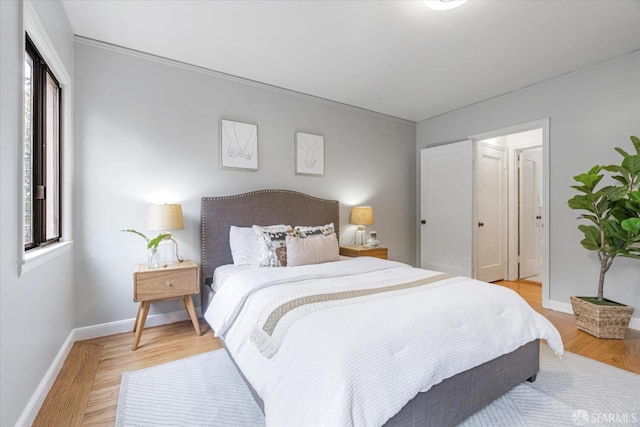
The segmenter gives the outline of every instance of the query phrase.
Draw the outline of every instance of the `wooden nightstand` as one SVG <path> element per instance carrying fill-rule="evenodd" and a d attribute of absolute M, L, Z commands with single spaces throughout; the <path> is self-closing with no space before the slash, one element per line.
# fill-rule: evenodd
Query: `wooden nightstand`
<path fill-rule="evenodd" d="M 180 298 L 183 300 L 197 334 L 201 335 L 200 327 L 193 302 L 190 295 L 199 293 L 199 266 L 192 261 L 186 259 L 185 261 L 154 269 L 149 269 L 147 264 L 139 264 L 134 268 L 133 276 L 134 302 L 140 302 L 133 330 L 135 334 L 132 350 L 137 350 L 151 303 Z"/>
<path fill-rule="evenodd" d="M 341 246 L 339 250 L 339 254 L 344 256 L 353 257 L 367 256 L 380 258 L 383 259 L 387 259 L 388 251 L 386 247 L 381 247 L 373 248 L 365 246 Z"/>

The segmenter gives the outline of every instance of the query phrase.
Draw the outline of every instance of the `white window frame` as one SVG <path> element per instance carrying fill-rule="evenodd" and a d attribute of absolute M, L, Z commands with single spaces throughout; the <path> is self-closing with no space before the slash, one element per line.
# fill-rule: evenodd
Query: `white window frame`
<path fill-rule="evenodd" d="M 62 149 L 61 158 L 62 167 L 61 176 L 61 190 L 62 234 L 59 242 L 40 248 L 25 251 L 24 230 L 24 203 L 19 204 L 21 211 L 19 216 L 18 263 L 18 272 L 20 276 L 71 250 L 72 244 L 72 201 L 71 197 L 73 170 L 73 124 L 72 120 L 73 102 L 71 78 L 45 30 L 43 25 L 30 1 L 24 1 L 23 20 L 24 29 L 21 40 L 21 50 L 25 55 L 25 41 L 24 32 L 28 33 L 32 41 L 56 77 L 62 89 L 61 110 L 61 145 Z M 19 186 L 19 193 L 22 199 L 24 192 L 24 164 L 21 163 Z M 21 143 L 21 158 L 24 163 L 24 143 Z M 24 96 L 21 96 L 21 111 L 24 111 Z M 21 129 L 24 129 L 24 119 L 21 115 Z M 24 67 L 24 59 L 21 66 Z"/>

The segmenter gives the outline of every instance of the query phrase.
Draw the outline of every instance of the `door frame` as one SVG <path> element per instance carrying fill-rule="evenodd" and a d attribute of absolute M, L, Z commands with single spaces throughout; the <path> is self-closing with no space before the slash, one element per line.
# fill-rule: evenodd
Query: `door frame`
<path fill-rule="evenodd" d="M 541 119 L 476 134 L 468 136 L 475 147 L 479 141 L 532 130 L 542 128 L 543 168 L 543 218 L 545 218 L 545 226 L 543 232 L 543 259 L 542 274 L 543 278 L 542 283 L 542 306 L 548 308 L 550 299 L 549 295 L 550 283 L 549 269 L 550 251 L 550 216 L 549 195 L 550 191 L 549 172 L 549 160 L 550 146 L 549 135 L 550 119 L 547 117 Z M 473 243 L 474 251 L 473 256 L 474 272 L 475 270 L 475 240 Z M 474 190 L 474 199 L 475 197 L 475 188 Z"/>

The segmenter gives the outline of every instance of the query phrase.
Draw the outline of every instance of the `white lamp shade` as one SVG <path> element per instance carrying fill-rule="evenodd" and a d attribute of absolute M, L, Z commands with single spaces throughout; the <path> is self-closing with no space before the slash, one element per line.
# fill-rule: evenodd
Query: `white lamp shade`
<path fill-rule="evenodd" d="M 351 218 L 350 223 L 357 225 L 370 225 L 374 223 L 373 211 L 371 206 L 356 206 L 351 209 Z"/>
<path fill-rule="evenodd" d="M 164 231 L 184 229 L 184 224 L 182 212 L 182 208 L 180 204 L 163 204 L 159 205 L 150 205 L 148 212 L 148 222 L 147 229 L 150 231 Z"/>

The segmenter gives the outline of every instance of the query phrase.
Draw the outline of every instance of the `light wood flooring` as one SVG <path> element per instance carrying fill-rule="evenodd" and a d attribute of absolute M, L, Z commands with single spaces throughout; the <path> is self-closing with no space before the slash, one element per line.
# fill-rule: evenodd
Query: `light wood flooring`
<path fill-rule="evenodd" d="M 573 315 L 543 308 L 541 304 L 541 285 L 524 281 L 511 282 L 505 281 L 497 282 L 497 284 L 511 288 L 520 294 L 534 309 L 542 314 L 553 323 L 560 333 L 563 341 L 565 350 L 615 366 L 635 373 L 640 374 L 640 331 L 628 329 L 624 340 L 608 339 L 599 339 L 577 329 Z"/>
<path fill-rule="evenodd" d="M 77 342 L 74 346 L 43 405 L 33 426 L 114 426 L 121 375 L 123 372 L 141 369 L 214 350 L 222 347 L 206 324 L 201 322 L 202 336 L 197 336 L 190 321 L 176 323 L 145 329 L 138 350 L 130 351 L 134 333 L 126 333 Z M 577 329 L 572 315 L 541 308 L 541 285 L 523 281 L 513 282 L 501 281 L 496 284 L 514 289 L 536 310 L 543 314 L 554 324 L 561 334 L 566 350 L 624 369 L 640 374 L 640 331 L 629 330 L 624 340 L 597 339 Z"/>

